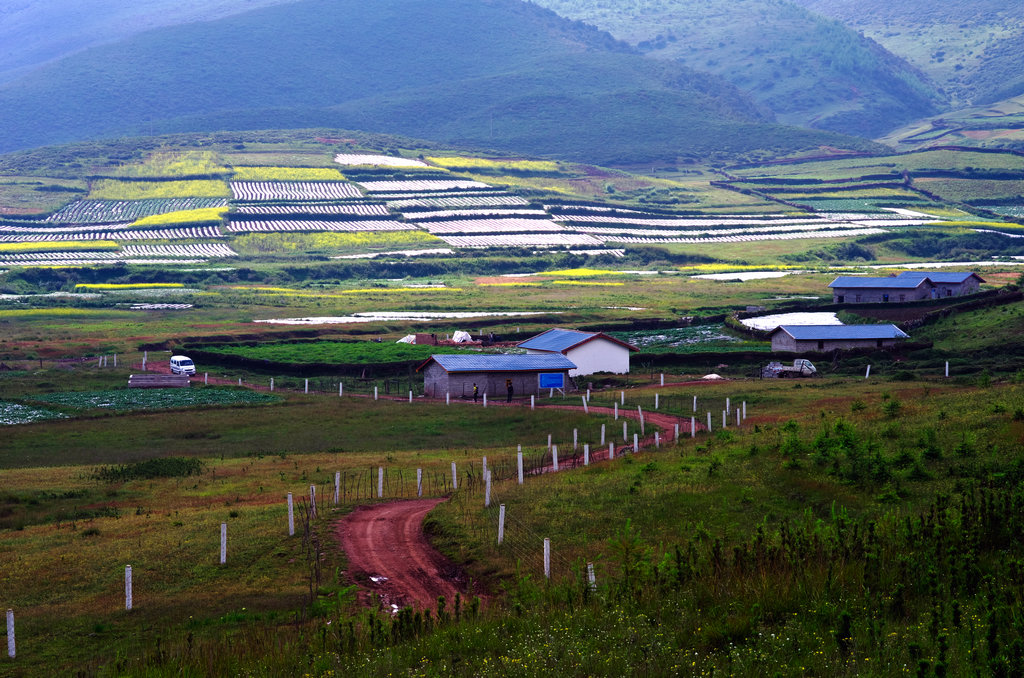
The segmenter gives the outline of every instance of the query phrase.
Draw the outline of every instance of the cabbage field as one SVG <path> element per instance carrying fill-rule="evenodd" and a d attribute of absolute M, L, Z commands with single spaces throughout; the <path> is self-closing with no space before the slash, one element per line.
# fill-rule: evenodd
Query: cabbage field
<path fill-rule="evenodd" d="M 278 396 L 245 389 L 206 387 L 192 388 L 140 389 L 121 389 L 83 392 L 60 392 L 35 396 L 35 400 L 52 405 L 79 410 L 102 409 L 117 411 L 129 411 L 238 405 L 266 404 L 281 401 Z"/>

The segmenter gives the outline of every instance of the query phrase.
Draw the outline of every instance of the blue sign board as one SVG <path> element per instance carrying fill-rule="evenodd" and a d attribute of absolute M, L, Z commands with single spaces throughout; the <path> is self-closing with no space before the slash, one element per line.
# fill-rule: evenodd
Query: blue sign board
<path fill-rule="evenodd" d="M 551 388 L 564 389 L 565 385 L 565 374 L 561 372 L 555 373 L 539 373 L 539 387 L 551 389 Z"/>

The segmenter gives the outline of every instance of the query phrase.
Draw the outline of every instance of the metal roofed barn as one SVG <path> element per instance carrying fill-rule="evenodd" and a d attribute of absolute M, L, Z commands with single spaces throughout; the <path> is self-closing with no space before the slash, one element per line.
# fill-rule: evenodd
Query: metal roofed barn
<path fill-rule="evenodd" d="M 773 351 L 804 352 L 822 352 L 840 349 L 863 348 L 885 348 L 893 346 L 899 341 L 910 337 L 893 324 L 879 324 L 875 325 L 781 325 L 770 334 Z"/>
<path fill-rule="evenodd" d="M 477 355 L 434 354 L 418 367 L 416 371 L 424 373 L 424 392 L 427 397 L 442 398 L 447 394 L 457 398 L 472 398 L 474 383 L 481 398 L 485 393 L 490 399 L 507 398 L 510 383 L 513 396 L 536 395 L 551 388 L 564 390 L 570 387 L 569 372 L 577 367 L 574 362 L 560 354 L 516 355 Z"/>
<path fill-rule="evenodd" d="M 828 285 L 833 291 L 833 303 L 880 303 L 913 301 L 965 295 L 977 292 L 984 279 L 972 272 L 950 272 L 906 271 L 897 276 L 876 277 L 864 276 L 840 276 Z"/>
<path fill-rule="evenodd" d="M 527 349 L 528 355 L 561 354 L 572 360 L 577 366 L 568 373 L 572 376 L 582 376 L 601 372 L 617 374 L 629 373 L 629 352 L 640 350 L 631 345 L 600 332 L 586 332 L 577 330 L 554 328 L 518 344 L 520 348 Z"/>

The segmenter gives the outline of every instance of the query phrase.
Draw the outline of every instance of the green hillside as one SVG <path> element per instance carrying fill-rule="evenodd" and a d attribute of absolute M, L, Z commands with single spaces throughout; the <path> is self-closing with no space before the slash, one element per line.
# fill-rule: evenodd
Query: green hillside
<path fill-rule="evenodd" d="M 993 102 L 1024 93 L 1024 4 L 997 0 L 962 0 L 951 2 L 926 2 L 916 1 L 891 3 L 880 0 L 795 0 L 809 9 L 834 18 L 872 38 L 922 70 L 942 87 L 956 106 Z"/>
<path fill-rule="evenodd" d="M 750 0 L 727 2 L 720 0 L 698 3 L 675 0 L 653 3 L 640 0 L 618 1 L 544 0 L 540 3 L 564 15 L 593 24 L 638 47 L 650 55 L 721 75 L 749 94 L 785 122 L 874 137 L 897 125 L 935 112 L 943 105 L 942 98 L 923 75 L 905 62 L 837 22 L 823 18 L 789 1 Z"/>
<path fill-rule="evenodd" d="M 328 126 L 395 132 L 439 140 L 580 157 L 597 149 L 614 149 L 599 161 L 665 158 L 717 148 L 738 153 L 763 148 L 782 152 L 825 145 L 853 147 L 863 144 L 849 139 L 803 133 L 777 127 L 750 133 L 769 118 L 733 87 L 716 77 L 696 74 L 682 66 L 645 59 L 607 34 L 526 3 L 505 0 L 489 3 L 453 0 L 429 4 L 407 0 L 366 3 L 307 0 L 211 22 L 185 25 L 144 33 L 115 45 L 94 48 L 42 68 L 0 90 L 0 127 L 8 131 L 0 143 L 2 150 L 93 137 L 145 132 Z"/>

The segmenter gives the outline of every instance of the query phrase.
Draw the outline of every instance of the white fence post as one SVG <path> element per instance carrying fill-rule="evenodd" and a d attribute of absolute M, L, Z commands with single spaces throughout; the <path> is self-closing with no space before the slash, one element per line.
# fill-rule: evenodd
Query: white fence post
<path fill-rule="evenodd" d="M 552 434 L 548 434 L 547 439 L 547 447 L 548 451 L 550 451 L 552 446 Z"/>
<path fill-rule="evenodd" d="M 602 423 L 601 428 L 600 445 L 604 445 L 606 441 L 606 425 Z"/>
<path fill-rule="evenodd" d="M 625 419 L 623 422 L 623 434 L 622 432 L 623 441 L 626 442 L 628 441 L 628 423 Z"/>
<path fill-rule="evenodd" d="M 334 505 L 337 506 L 340 501 L 340 471 L 336 471 L 335 475 L 334 492 Z"/>
<path fill-rule="evenodd" d="M 504 533 L 505 513 L 506 509 L 504 504 L 500 504 L 499 507 L 498 531 L 497 542 L 499 545 L 503 543 L 504 537 Z"/>
<path fill-rule="evenodd" d="M 208 385 L 208 372 L 204 372 L 204 385 Z"/>
<path fill-rule="evenodd" d="M 660 384 L 663 388 L 665 383 L 664 378 L 664 373 L 661 373 L 660 378 Z"/>
<path fill-rule="evenodd" d="M 747 405 L 746 401 L 742 401 L 742 418 L 744 421 L 747 417 L 747 409 L 746 405 Z"/>
<path fill-rule="evenodd" d="M 294 536 L 295 532 L 294 519 L 294 514 L 293 497 L 292 493 L 288 493 L 287 496 L 288 522 L 288 532 L 289 536 Z"/>
<path fill-rule="evenodd" d="M 552 448 L 553 469 L 556 473 L 559 469 L 558 460 L 558 449 L 556 444 Z"/>
<path fill-rule="evenodd" d="M 870 374 L 871 364 L 867 365 L 865 376 L 865 379 L 869 378 Z"/>
<path fill-rule="evenodd" d="M 609 460 L 610 460 L 614 459 L 615 449 L 614 443 L 610 441 L 609 446 L 609 457 L 608 455 Z"/>
<path fill-rule="evenodd" d="M 518 475 L 518 484 L 522 485 L 524 481 L 523 460 L 523 455 L 521 450 L 517 453 Z"/>
<path fill-rule="evenodd" d="M 242 379 L 240 376 L 238 379 L 238 386 L 242 386 Z"/>
<path fill-rule="evenodd" d="M 117 353 L 113 354 L 113 367 L 117 367 Z"/>
<path fill-rule="evenodd" d="M 486 391 L 483 395 L 483 401 L 482 399 L 483 407 L 486 408 L 487 406 L 487 395 Z"/>
<path fill-rule="evenodd" d="M 727 413 L 731 412 L 730 398 L 728 396 L 726 399 L 726 403 L 725 410 Z"/>
<path fill-rule="evenodd" d="M 411 404 L 413 401 L 413 391 L 411 390 L 410 389 L 408 393 L 409 403 Z"/>
<path fill-rule="evenodd" d="M 450 392 L 446 392 L 446 405 L 450 405 Z"/>
<path fill-rule="evenodd" d="M 587 563 L 587 575 L 588 579 L 589 587 L 591 591 L 596 591 L 597 588 L 594 567 L 593 563 Z"/>
<path fill-rule="evenodd" d="M 697 396 L 693 396 L 693 407 L 692 411 L 695 412 L 697 411 Z"/>
<path fill-rule="evenodd" d="M 708 433 L 711 433 L 712 429 L 712 416 L 710 411 L 708 411 L 707 414 L 707 429 Z"/>
<path fill-rule="evenodd" d="M 581 396 L 584 410 L 585 414 L 589 414 L 587 399 L 585 396 Z"/>
<path fill-rule="evenodd" d="M 6 613 L 7 638 L 8 654 L 9 658 L 13 659 L 16 655 L 15 634 L 14 617 L 14 613 L 12 609 L 8 609 Z"/>
<path fill-rule="evenodd" d="M 378 387 L 376 386 L 374 386 L 374 401 L 377 401 L 378 399 Z"/>
<path fill-rule="evenodd" d="M 660 449 L 660 440 L 659 433 L 655 431 L 654 435 L 655 445 L 656 449 Z"/>
<path fill-rule="evenodd" d="M 654 407 L 655 411 L 659 409 L 659 405 L 660 399 L 659 394 L 656 393 L 655 396 Z"/>
<path fill-rule="evenodd" d="M 741 412 L 740 408 L 737 408 L 736 413 L 736 423 L 737 427 L 741 426 L 742 421 L 741 420 Z"/>
<path fill-rule="evenodd" d="M 638 416 L 642 434 L 645 431 L 645 423 L 642 408 L 638 405 Z"/>
<path fill-rule="evenodd" d="M 383 466 L 379 466 L 378 471 L 378 486 L 377 488 L 378 498 L 383 498 L 384 470 Z"/>
<path fill-rule="evenodd" d="M 487 461 L 487 457 L 483 455 L 482 462 L 482 469 L 484 474 L 486 474 L 488 469 Z"/>
<path fill-rule="evenodd" d="M 338 394 L 340 398 L 341 397 L 343 396 L 343 382 L 340 382 L 339 380 L 339 390 Z"/>
<path fill-rule="evenodd" d="M 948 378 L 949 376 L 949 363 L 947 360 L 945 363 L 945 377 Z"/>
<path fill-rule="evenodd" d="M 490 503 L 491 489 L 491 473 L 485 470 L 484 472 L 485 484 L 485 499 L 484 504 L 485 508 L 489 507 Z"/>
<path fill-rule="evenodd" d="M 530 398 L 530 408 L 532 412 L 535 408 L 535 395 L 531 395 Z"/>
<path fill-rule="evenodd" d="M 722 427 L 723 429 L 727 428 L 727 413 L 724 409 L 722 412 Z"/>
<path fill-rule="evenodd" d="M 691 438 L 695 438 L 696 434 L 695 419 L 695 417 L 691 416 L 690 422 L 690 426 Z"/>
<path fill-rule="evenodd" d="M 311 515 L 314 519 L 317 515 L 316 496 L 316 485 L 310 485 L 310 501 Z"/>
<path fill-rule="evenodd" d="M 624 391 L 620 391 L 620 400 L 622 405 L 624 405 L 625 401 L 625 396 Z"/>
<path fill-rule="evenodd" d="M 589 444 L 583 444 L 584 454 L 584 466 L 588 466 L 590 462 L 589 455 Z"/>
<path fill-rule="evenodd" d="M 417 496 L 422 498 L 422 468 L 417 468 Z"/>
<path fill-rule="evenodd" d="M 125 572 L 125 604 L 128 611 L 132 610 L 133 604 L 133 594 L 132 571 L 132 565 L 126 565 Z"/>
<path fill-rule="evenodd" d="M 220 564 L 222 565 L 226 564 L 227 544 L 227 523 L 222 523 L 220 533 L 221 540 L 220 553 Z"/>
<path fill-rule="evenodd" d="M 573 447 L 574 451 L 577 449 L 578 445 L 578 429 L 574 427 L 573 432 Z"/>
<path fill-rule="evenodd" d="M 634 433 L 633 438 L 633 453 L 637 453 L 639 450 L 639 435 L 636 433 Z"/>
<path fill-rule="evenodd" d="M 453 461 L 451 464 L 452 480 L 453 490 L 457 490 L 457 471 L 456 462 Z"/>
<path fill-rule="evenodd" d="M 543 546 L 544 550 L 544 573 L 546 579 L 550 579 L 550 538 L 544 538 Z"/>
<path fill-rule="evenodd" d="M 675 423 L 674 426 L 674 438 L 678 443 L 678 441 L 680 437 L 680 427 L 679 423 Z"/>
<path fill-rule="evenodd" d="M 270 385 L 269 389 L 272 393 L 274 390 L 274 379 L 272 376 L 270 379 Z"/>
<path fill-rule="evenodd" d="M 618 409 L 619 404 L 616 402 L 614 403 L 613 404 L 614 416 L 614 420 L 618 420 L 619 416 Z"/>
<path fill-rule="evenodd" d="M 148 360 L 148 350 L 144 352 L 142 364 L 142 368 L 145 372 L 147 364 Z"/>

